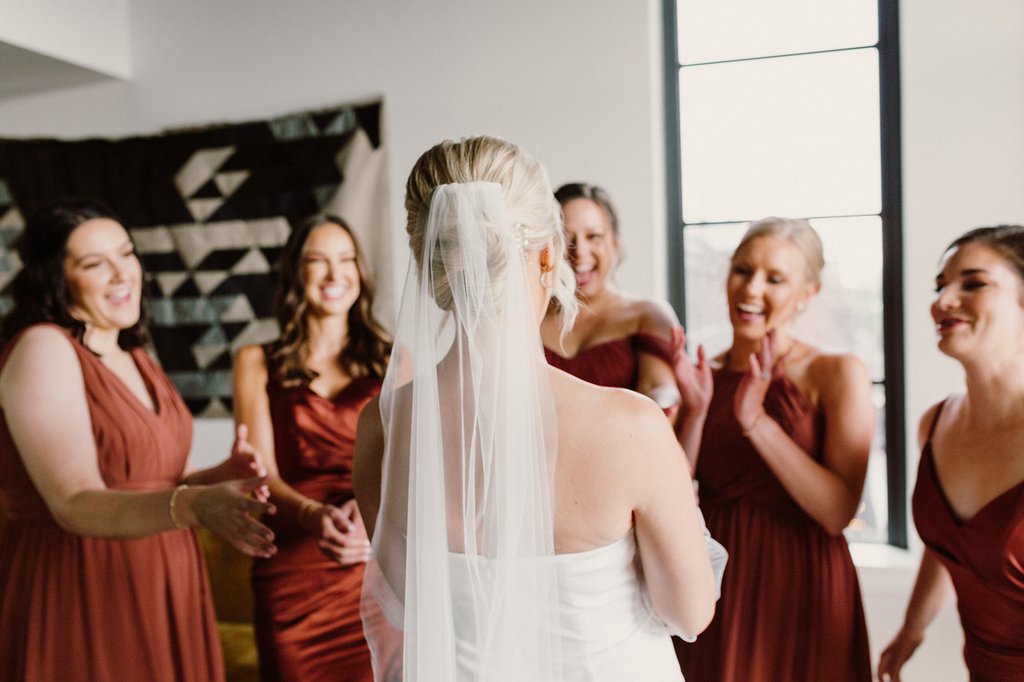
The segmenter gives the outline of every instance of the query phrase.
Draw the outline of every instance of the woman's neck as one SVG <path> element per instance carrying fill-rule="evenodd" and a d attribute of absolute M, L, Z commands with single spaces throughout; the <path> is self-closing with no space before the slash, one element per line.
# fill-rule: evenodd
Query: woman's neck
<path fill-rule="evenodd" d="M 308 343 L 309 359 L 313 361 L 327 357 L 335 357 L 344 347 L 348 340 L 348 328 L 347 319 L 342 316 L 332 316 L 328 317 L 307 317 Z"/>
<path fill-rule="evenodd" d="M 100 357 L 112 355 L 122 351 L 118 342 L 120 330 L 114 329 L 98 329 L 87 324 L 82 339 L 83 345 L 95 354 Z"/>
<path fill-rule="evenodd" d="M 749 358 L 751 354 L 760 354 L 762 347 L 762 338 L 753 339 L 749 338 L 739 338 L 734 336 L 732 345 L 726 354 L 726 368 L 738 371 L 746 371 L 750 365 Z M 776 330 L 771 346 L 773 360 L 777 360 L 788 353 L 795 346 L 795 341 L 792 336 L 785 332 Z"/>
<path fill-rule="evenodd" d="M 1019 422 L 1024 411 L 1024 357 L 1005 357 L 989 358 L 973 363 L 963 362 L 965 373 L 966 393 L 965 400 L 970 421 L 980 425 L 987 425 L 996 427 L 1001 424 Z"/>
<path fill-rule="evenodd" d="M 614 306 L 622 298 L 620 293 L 613 286 L 605 285 L 601 290 L 592 296 L 586 296 L 578 295 L 580 303 L 580 316 L 585 317 L 589 315 L 600 316 L 607 309 Z"/>

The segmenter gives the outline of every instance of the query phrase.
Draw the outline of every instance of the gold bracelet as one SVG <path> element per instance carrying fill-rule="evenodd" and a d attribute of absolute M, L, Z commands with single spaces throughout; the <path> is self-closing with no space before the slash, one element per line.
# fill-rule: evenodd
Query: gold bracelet
<path fill-rule="evenodd" d="M 741 427 L 741 432 L 744 437 L 749 437 L 754 428 L 757 426 L 766 413 L 761 411 L 755 419 L 748 427 Z"/>
<path fill-rule="evenodd" d="M 304 527 L 306 525 L 309 514 L 316 510 L 317 513 L 323 506 L 323 504 L 313 499 L 307 498 L 301 504 L 299 508 L 298 515 L 299 524 Z"/>
<path fill-rule="evenodd" d="M 182 483 L 175 487 L 171 494 L 169 502 L 169 515 L 172 522 L 177 529 L 184 529 L 189 527 L 189 524 L 180 522 L 175 514 L 175 507 L 178 495 L 184 490 L 189 488 L 189 484 Z"/>

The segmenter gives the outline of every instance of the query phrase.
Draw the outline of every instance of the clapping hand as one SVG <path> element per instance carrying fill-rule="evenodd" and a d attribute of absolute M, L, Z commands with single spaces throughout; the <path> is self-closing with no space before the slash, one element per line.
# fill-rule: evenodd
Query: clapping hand
<path fill-rule="evenodd" d="M 749 368 L 742 378 L 734 396 L 734 414 L 745 435 L 764 417 L 764 401 L 776 367 L 774 356 L 774 331 L 770 330 L 762 339 L 760 351 L 749 355 Z"/>
<path fill-rule="evenodd" d="M 343 565 L 362 563 L 368 561 L 372 553 L 371 545 L 355 499 L 351 499 L 340 506 L 325 505 L 320 519 L 321 535 L 318 545 L 324 554 Z"/>
<path fill-rule="evenodd" d="M 697 363 L 692 362 L 686 352 L 686 337 L 683 329 L 677 327 L 673 332 L 673 368 L 681 398 L 681 404 L 684 414 L 701 414 L 706 412 L 712 399 L 714 385 L 711 369 L 708 363 L 703 345 L 697 345 Z"/>

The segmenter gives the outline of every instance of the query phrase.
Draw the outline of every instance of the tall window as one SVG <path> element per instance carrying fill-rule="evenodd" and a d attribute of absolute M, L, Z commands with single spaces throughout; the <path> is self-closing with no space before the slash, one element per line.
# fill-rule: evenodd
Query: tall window
<path fill-rule="evenodd" d="M 877 426 L 861 508 L 847 531 L 849 539 L 906 546 L 904 427 L 903 408 L 898 46 L 897 0 L 665 0 L 666 96 L 668 115 L 670 295 L 686 324 L 689 340 L 717 353 L 732 341 L 723 289 L 730 255 L 749 221 L 768 216 L 808 218 L 823 240 L 826 259 L 822 291 L 795 323 L 798 336 L 825 348 L 854 352 L 865 361 L 874 383 Z"/>

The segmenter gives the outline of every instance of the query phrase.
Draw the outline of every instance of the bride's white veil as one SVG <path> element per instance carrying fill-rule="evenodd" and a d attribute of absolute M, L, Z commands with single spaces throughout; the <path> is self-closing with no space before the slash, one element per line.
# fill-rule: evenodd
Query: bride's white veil
<path fill-rule="evenodd" d="M 393 354 L 379 401 L 385 440 L 380 507 L 372 540 L 374 556 L 367 567 L 363 593 L 363 618 L 378 680 L 436 681 L 463 680 L 559 680 L 558 589 L 554 563 L 552 487 L 556 445 L 556 419 L 537 324 L 537 308 L 525 265 L 539 256 L 541 244 L 531 243 L 529 228 L 509 217 L 505 188 L 496 182 L 467 181 L 433 186 L 427 215 L 410 218 L 412 256 L 402 298 Z"/>

